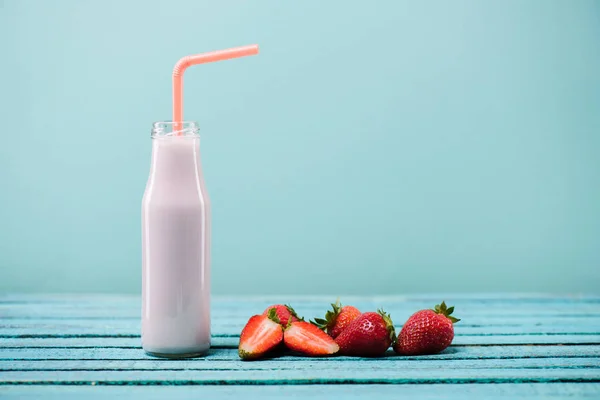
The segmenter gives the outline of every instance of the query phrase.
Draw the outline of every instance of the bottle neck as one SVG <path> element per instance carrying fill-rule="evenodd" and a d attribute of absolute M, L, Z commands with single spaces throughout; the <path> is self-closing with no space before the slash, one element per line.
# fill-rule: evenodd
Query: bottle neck
<path fill-rule="evenodd" d="M 199 127 L 197 122 L 193 121 L 185 121 L 177 123 L 170 121 L 162 121 L 153 123 L 153 127 L 151 133 L 151 138 L 174 137 L 199 137 Z"/>

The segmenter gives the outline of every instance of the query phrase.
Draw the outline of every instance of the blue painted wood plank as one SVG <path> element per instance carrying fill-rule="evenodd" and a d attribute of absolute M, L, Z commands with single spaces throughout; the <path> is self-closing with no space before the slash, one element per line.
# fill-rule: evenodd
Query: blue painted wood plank
<path fill-rule="evenodd" d="M 0 398 L 9 399 L 43 398 L 49 400 L 79 399 L 94 400 L 103 400 L 117 398 L 138 398 L 146 400 L 165 399 L 175 400 L 182 399 L 262 400 L 279 398 L 324 400 L 337 399 L 425 399 L 429 400 L 478 399 L 494 400 L 501 399 L 550 399 L 554 400 L 569 399 L 600 399 L 600 385 L 593 383 L 573 383 L 545 384 L 533 383 L 531 384 L 476 384 L 446 385 L 442 388 L 436 384 L 408 385 L 335 385 L 324 388 L 320 386 L 287 386 L 283 388 L 278 386 L 172 386 L 168 387 L 158 386 L 147 387 L 115 386 L 0 386 Z"/>
<path fill-rule="evenodd" d="M 13 348 L 120 348 L 141 349 L 141 338 L 137 336 L 135 337 L 56 337 L 49 338 L 45 337 L 27 338 L 0 338 L 0 349 Z M 238 338 L 220 337 L 212 337 L 211 344 L 212 348 L 220 349 L 221 348 L 237 348 L 239 340 Z"/>
<path fill-rule="evenodd" d="M 529 327 L 533 328 L 541 326 L 591 326 L 600 326 L 600 315 L 593 315 L 562 317 L 558 316 L 542 316 L 527 318 L 504 316 L 475 316 L 467 314 L 460 316 L 464 318 L 461 323 L 456 325 L 457 328 L 503 327 Z M 139 326 L 140 316 L 123 318 L 103 317 L 70 316 L 72 317 L 0 317 L 0 327 L 5 328 L 37 326 L 53 326 L 58 325 L 81 326 L 116 325 L 134 327 Z M 250 317 L 250 315 L 211 318 L 214 326 L 234 327 L 242 325 Z M 394 325 L 399 326 L 403 325 L 404 320 L 396 320 Z"/>
<path fill-rule="evenodd" d="M 65 335 L 83 334 L 92 335 L 119 335 L 124 336 L 138 335 L 141 330 L 139 319 L 92 320 L 84 319 L 49 319 L 43 320 L 21 319 L 0 320 L 0 337 L 10 337 L 36 335 L 52 335 L 58 333 Z M 470 319 L 463 317 L 462 321 L 454 327 L 456 336 L 463 336 L 500 335 L 498 336 L 533 334 L 573 334 L 600 335 L 600 319 L 580 319 L 575 323 L 553 323 L 549 322 L 545 324 L 528 321 L 524 324 L 487 325 L 484 318 L 472 323 Z M 212 329 L 215 334 L 221 336 L 238 336 L 246 322 L 247 318 L 233 320 L 212 320 Z M 401 325 L 397 324 L 396 329 L 400 331 Z"/>
<path fill-rule="evenodd" d="M 0 317 L 66 317 L 77 316 L 84 317 L 139 318 L 141 300 L 136 297 L 119 297 L 115 299 L 98 297 L 80 297 L 79 300 L 56 302 L 10 302 L 0 303 Z M 600 315 L 600 302 L 593 299 L 563 299 L 559 301 L 553 301 L 538 298 L 539 302 L 527 301 L 516 301 L 509 302 L 498 300 L 483 301 L 467 300 L 463 302 L 453 302 L 462 316 L 508 316 L 528 318 L 538 316 L 562 316 L 567 318 L 573 315 Z M 253 298 L 240 298 L 236 300 L 216 298 L 213 303 L 213 314 L 215 319 L 224 318 L 246 317 L 259 312 L 274 302 L 282 302 L 281 298 L 268 301 L 257 300 Z M 401 301 L 395 298 L 367 299 L 355 300 L 355 305 L 364 310 L 376 309 L 380 307 L 386 308 L 398 318 L 405 319 L 413 312 L 419 309 L 432 307 L 434 303 L 419 301 Z M 294 302 L 286 297 L 285 301 L 295 306 L 300 313 L 308 317 L 320 316 L 329 306 L 330 301 L 316 302 L 311 300 Z"/>
<path fill-rule="evenodd" d="M 179 384 L 216 385 L 229 384 L 241 385 L 324 384 L 341 384 L 345 383 L 372 384 L 380 383 L 395 384 L 438 383 L 453 384 L 481 382 L 482 383 L 591 382 L 600 383 L 600 368 L 570 369 L 502 369 L 496 368 L 482 369 L 422 369 L 386 370 L 377 368 L 374 364 L 372 369 L 362 370 L 343 369 L 337 370 L 325 369 L 316 371 L 310 370 L 269 370 L 189 371 L 73 371 L 5 371 L 0 376 L 0 384 L 36 384 L 47 383 L 80 385 L 95 382 L 110 384 L 174 385 Z"/>
<path fill-rule="evenodd" d="M 50 347 L 63 348 L 67 347 L 90 348 L 104 347 L 127 348 L 139 348 L 142 342 L 138 335 L 134 337 L 45 337 L 23 338 L 0 338 L 0 348 L 30 347 L 28 348 Z M 542 336 L 534 335 L 524 335 L 520 336 L 464 336 L 455 338 L 452 345 L 459 346 L 506 345 L 548 345 L 593 344 L 600 345 L 600 338 L 596 335 L 559 335 Z M 212 347 L 221 348 L 237 348 L 239 339 L 235 337 L 212 337 Z"/>
<path fill-rule="evenodd" d="M 429 361 L 433 360 L 474 359 L 541 358 L 567 358 L 600 357 L 600 346 L 588 345 L 534 346 L 470 346 L 464 347 L 452 346 L 440 354 L 424 356 L 395 356 L 391 349 L 388 353 L 390 359 L 415 360 Z M 90 348 L 1 348 L 0 353 L 0 361 L 31 360 L 136 360 L 156 360 L 144 354 L 141 348 Z M 195 359 L 199 361 L 238 361 L 237 348 L 229 349 L 212 349 L 207 356 Z M 326 360 L 334 360 L 341 362 L 355 358 L 337 357 Z M 366 359 L 377 363 L 385 362 L 388 358 Z M 306 359 L 301 357 L 279 359 L 285 361 Z M 307 360 L 314 360 L 312 357 Z"/>
<path fill-rule="evenodd" d="M 108 336 L 100 335 L 85 335 L 77 334 L 68 336 L 59 333 L 50 335 L 34 335 L 22 337 L 18 336 L 0 338 L 0 348 L 7 347 L 72 347 L 100 347 L 104 346 L 129 347 L 141 347 L 141 340 L 139 335 L 135 335 L 120 337 L 113 334 Z M 480 336 L 456 336 L 452 345 L 465 346 L 508 345 L 547 345 L 600 344 L 600 335 L 531 335 L 491 336 L 484 335 Z M 213 347 L 237 348 L 239 341 L 237 336 L 233 337 L 213 336 L 211 340 Z"/>
<path fill-rule="evenodd" d="M 401 373 L 406 370 L 469 369 L 484 369 L 488 368 L 505 369 L 567 369 L 600 368 L 600 357 L 552 358 L 481 358 L 440 360 L 423 358 L 419 359 L 410 359 L 402 357 L 386 357 L 376 361 L 345 357 L 300 359 L 289 356 L 260 362 L 246 362 L 239 360 L 192 360 L 60 360 L 28 361 L 0 361 L 0 372 L 15 371 L 108 371 L 156 371 L 265 371 L 309 370 L 313 373 L 322 370 L 352 371 L 357 372 L 375 369 L 379 371 L 394 371 Z"/>

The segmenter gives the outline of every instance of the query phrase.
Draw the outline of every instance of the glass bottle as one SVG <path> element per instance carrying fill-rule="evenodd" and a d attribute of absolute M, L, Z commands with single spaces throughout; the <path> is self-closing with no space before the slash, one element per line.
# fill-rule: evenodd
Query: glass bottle
<path fill-rule="evenodd" d="M 187 121 L 176 125 L 171 122 L 157 122 L 152 125 L 152 155 L 150 173 L 142 203 L 142 346 L 147 353 L 154 356 L 177 358 L 204 355 L 210 347 L 210 255 L 211 235 L 210 204 L 204 182 L 200 162 L 198 124 Z"/>

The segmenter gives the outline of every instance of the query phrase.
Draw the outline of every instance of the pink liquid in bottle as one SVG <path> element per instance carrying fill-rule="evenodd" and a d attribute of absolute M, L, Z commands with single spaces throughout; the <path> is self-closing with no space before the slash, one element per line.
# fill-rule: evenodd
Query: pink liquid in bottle
<path fill-rule="evenodd" d="M 152 135 L 152 157 L 150 173 L 142 203 L 142 261 L 143 265 L 142 294 L 142 344 L 145 351 L 152 355 L 162 357 L 191 357 L 205 354 L 210 346 L 210 206 L 200 165 L 198 128 L 196 123 L 186 122 L 178 124 L 179 134 L 173 134 L 173 122 L 154 123 Z"/>

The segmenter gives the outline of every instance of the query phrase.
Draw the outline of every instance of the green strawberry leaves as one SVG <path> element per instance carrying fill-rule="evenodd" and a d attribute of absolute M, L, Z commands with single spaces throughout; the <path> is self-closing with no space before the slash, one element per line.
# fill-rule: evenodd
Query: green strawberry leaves
<path fill-rule="evenodd" d="M 448 308 L 445 303 L 445 301 L 444 300 L 441 304 L 434 306 L 436 307 L 432 310 L 437 313 L 445 316 L 453 323 L 459 322 L 461 320 L 450 315 L 454 312 L 454 308 L 453 306 Z"/>
<path fill-rule="evenodd" d="M 327 311 L 324 319 L 322 318 L 314 318 L 314 320 L 310 321 L 313 325 L 315 325 L 321 329 L 324 330 L 331 328 L 335 325 L 337 318 L 341 311 L 342 306 L 338 297 L 335 303 L 331 303 L 332 309 Z"/>
<path fill-rule="evenodd" d="M 300 321 L 304 321 L 304 318 L 299 316 L 296 312 L 291 306 L 286 304 L 285 306 L 292 316 L 296 318 L 296 319 Z"/>
<path fill-rule="evenodd" d="M 393 322 L 389 313 L 387 313 L 382 309 L 378 309 L 379 316 L 380 315 L 381 315 L 386 325 L 387 330 L 392 344 L 396 342 L 397 336 L 396 338 L 395 328 Z"/>

